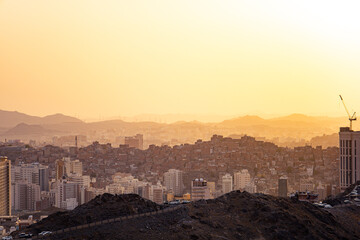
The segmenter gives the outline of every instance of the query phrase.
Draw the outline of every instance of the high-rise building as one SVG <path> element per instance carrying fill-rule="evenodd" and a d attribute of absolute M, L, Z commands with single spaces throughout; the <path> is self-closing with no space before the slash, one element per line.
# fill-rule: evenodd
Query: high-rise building
<path fill-rule="evenodd" d="M 74 197 L 77 201 L 77 203 L 81 201 L 78 200 L 81 198 L 79 190 L 79 185 L 76 183 L 61 179 L 56 181 L 55 187 L 52 191 L 56 192 L 55 193 L 55 206 L 59 208 L 64 208 L 69 210 L 73 210 L 68 206 L 74 207 L 75 206 L 73 200 L 66 201 L 69 199 L 73 199 Z M 63 206 L 65 205 L 66 207 Z"/>
<path fill-rule="evenodd" d="M 49 170 L 48 166 L 40 166 L 39 169 L 39 182 L 40 190 L 43 191 L 49 191 Z"/>
<path fill-rule="evenodd" d="M 55 165 L 56 176 L 56 180 L 59 180 L 63 178 L 63 175 L 64 177 L 66 173 L 65 170 L 65 158 L 61 159 L 56 160 Z"/>
<path fill-rule="evenodd" d="M 17 166 L 13 166 L 11 170 L 12 178 L 11 177 L 13 185 L 14 184 L 20 181 L 25 181 L 30 184 L 36 184 L 40 186 L 41 191 L 48 191 L 49 189 L 49 171 L 48 166 L 44 166 L 38 163 L 26 164 L 21 163 L 21 164 Z"/>
<path fill-rule="evenodd" d="M 175 196 L 182 196 L 183 192 L 183 172 L 179 170 L 173 169 L 169 169 L 168 171 L 164 173 L 164 184 L 168 191 L 172 190 Z"/>
<path fill-rule="evenodd" d="M 0 155 L 0 216 L 11 216 L 11 161 L 6 158 L 7 157 L 1 157 Z"/>
<path fill-rule="evenodd" d="M 225 194 L 232 191 L 233 189 L 233 179 L 231 175 L 227 173 L 228 174 L 225 174 L 222 178 L 222 193 Z"/>
<path fill-rule="evenodd" d="M 359 152 L 360 146 L 360 131 L 354 131 L 347 127 L 341 127 L 339 134 L 340 158 L 340 175 L 339 173 L 340 181 L 340 186 L 341 190 L 344 190 L 352 184 L 360 180 L 360 150 Z"/>
<path fill-rule="evenodd" d="M 285 177 L 281 177 L 278 181 L 278 196 L 281 197 L 287 197 L 288 190 L 287 185 L 287 178 Z"/>
<path fill-rule="evenodd" d="M 249 184 L 251 179 L 250 178 L 250 174 L 247 169 L 244 169 L 239 172 L 234 173 L 234 189 L 237 190 L 244 190 L 246 186 L 247 185 Z"/>
<path fill-rule="evenodd" d="M 132 147 L 143 150 L 143 136 L 142 134 L 138 134 L 134 136 L 125 137 L 125 144 L 128 145 L 130 146 L 128 147 Z"/>
<path fill-rule="evenodd" d="M 29 184 L 26 180 L 22 180 L 15 183 L 14 191 L 15 189 L 14 198 L 14 204 L 15 202 L 14 209 L 17 210 L 31 210 L 31 211 L 36 209 L 36 202 L 41 200 L 40 199 L 40 195 L 41 197 L 40 190 L 40 186 L 36 184 L 30 183 Z"/>
<path fill-rule="evenodd" d="M 202 178 L 198 179 L 194 179 L 192 182 L 191 187 L 191 197 L 193 201 L 196 201 L 202 199 L 208 199 L 211 197 L 210 194 L 210 189 L 207 184 L 207 181 Z"/>

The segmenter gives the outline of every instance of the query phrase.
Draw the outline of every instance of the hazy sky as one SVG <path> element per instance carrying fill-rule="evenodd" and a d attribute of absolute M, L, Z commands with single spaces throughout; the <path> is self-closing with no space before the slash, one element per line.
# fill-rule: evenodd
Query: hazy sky
<path fill-rule="evenodd" d="M 316 115 L 341 115 L 345 114 L 337 94 L 342 94 L 349 108 L 360 111 L 360 1 L 225 1 L 198 0 L 194 1 L 118 0 L 79 1 L 75 0 L 52 1 L 48 0 L 0 0 L 0 110 L 15 110 L 35 115 L 44 115 L 59 112 L 84 118 L 101 116 L 134 115 L 144 113 L 162 114 L 167 113 L 218 114 L 224 115 L 301 113 Z"/>

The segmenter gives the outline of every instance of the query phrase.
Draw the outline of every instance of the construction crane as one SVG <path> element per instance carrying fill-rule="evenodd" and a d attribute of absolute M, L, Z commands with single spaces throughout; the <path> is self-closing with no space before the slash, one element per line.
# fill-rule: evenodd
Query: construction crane
<path fill-rule="evenodd" d="M 357 120 L 356 116 L 356 112 L 354 112 L 352 116 L 350 114 L 347 108 L 341 95 L 339 95 L 341 100 L 348 115 L 350 123 L 350 130 L 352 130 L 352 121 L 356 121 Z"/>

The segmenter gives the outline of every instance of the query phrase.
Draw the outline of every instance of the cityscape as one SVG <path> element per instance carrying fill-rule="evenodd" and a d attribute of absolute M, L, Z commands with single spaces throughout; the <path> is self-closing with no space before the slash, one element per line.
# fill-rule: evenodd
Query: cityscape
<path fill-rule="evenodd" d="M 103 239 L 187 239 L 191 240 L 220 239 L 360 239 L 360 125 L 356 113 L 360 107 L 360 95 L 355 92 L 360 82 L 359 60 L 360 19 L 358 2 L 312 1 L 293 3 L 286 1 L 145 1 L 39 1 L 2 0 L 0 4 L 0 107 L 0 239 L 50 239 L 54 240 Z"/>

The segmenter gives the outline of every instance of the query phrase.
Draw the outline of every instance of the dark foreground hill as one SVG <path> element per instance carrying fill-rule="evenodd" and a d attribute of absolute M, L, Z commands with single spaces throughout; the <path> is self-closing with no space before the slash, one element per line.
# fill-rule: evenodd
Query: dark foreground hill
<path fill-rule="evenodd" d="M 250 194 L 246 192 L 235 191 L 212 200 L 202 200 L 185 205 L 174 211 L 150 216 L 140 217 L 119 222 L 105 224 L 85 229 L 75 230 L 57 235 L 51 235 L 48 239 L 189 239 L 360 239 L 359 224 L 355 221 L 350 220 L 346 223 L 330 212 L 308 203 L 286 198 L 281 198 L 260 194 Z M 103 219 L 130 214 L 159 210 L 161 206 L 133 194 L 115 196 L 107 194 L 98 197 L 92 201 L 79 207 L 72 211 L 64 213 L 56 213 L 23 231 L 35 233 L 47 230 L 53 231 L 61 228 Z M 358 206 L 346 211 L 359 214 Z M 336 211 L 341 213 L 341 209 L 337 208 Z"/>

